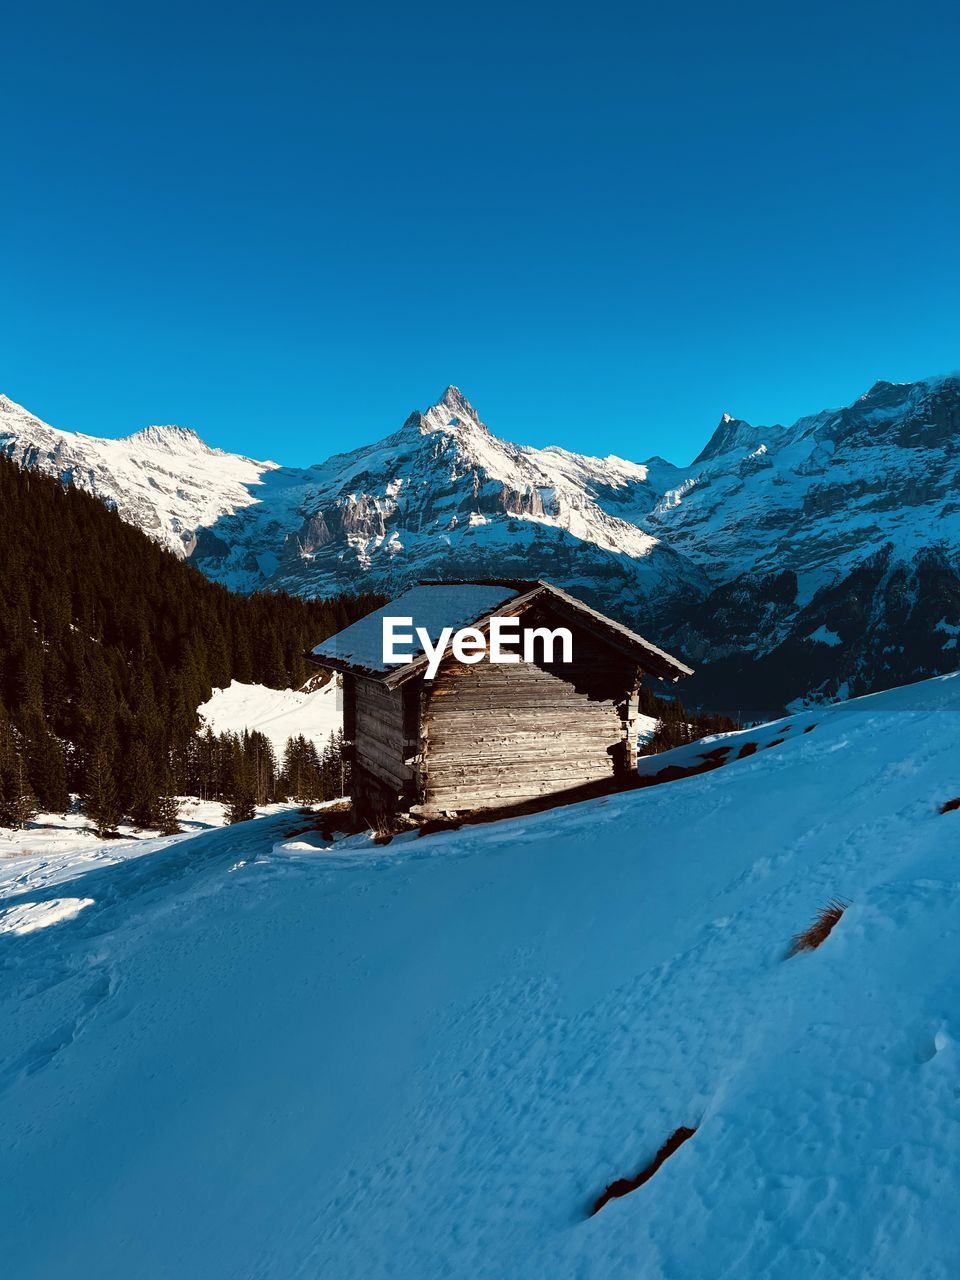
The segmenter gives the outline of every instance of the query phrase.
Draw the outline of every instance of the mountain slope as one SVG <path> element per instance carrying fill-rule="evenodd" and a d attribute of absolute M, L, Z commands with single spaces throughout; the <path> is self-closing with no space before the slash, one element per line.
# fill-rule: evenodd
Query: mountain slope
<path fill-rule="evenodd" d="M 935 542 L 960 551 L 960 502 L 954 497 L 960 460 L 960 375 L 909 384 L 878 383 L 851 407 L 800 420 L 791 427 L 760 428 L 724 421 L 685 477 L 681 491 L 668 493 L 650 514 L 649 525 L 694 559 L 708 561 L 716 580 L 726 580 L 745 572 L 802 572 L 805 598 L 860 563 L 865 553 L 890 542 L 900 558 L 910 558 Z"/>
<path fill-rule="evenodd" d="M 945 678 L 791 719 L 780 744 L 706 775 L 527 818 L 378 846 L 365 837 L 330 845 L 285 815 L 209 834 L 71 881 L 6 897 L 0 909 L 19 912 L 52 899 L 73 904 L 74 917 L 24 936 L 0 932 L 0 1055 L 0 1216 L 7 1267 L 22 1280 L 49 1276 L 69 1256 L 78 1275 L 235 1277 L 430 1280 L 437 1276 L 702 1280 L 703 1275 L 781 1280 L 903 1276 L 950 1280 L 960 1263 L 957 1096 L 960 990 L 953 941 L 960 926 L 955 870 L 959 812 L 938 813 L 958 789 L 960 678 Z M 635 1175 L 679 1124 L 698 1130 L 646 1185 L 588 1219 L 591 1202 L 613 1179 Z M 852 904 L 820 951 L 784 959 L 790 939 L 834 895 Z"/>
<path fill-rule="evenodd" d="M 679 493 L 667 497 L 651 514 L 650 527 L 691 559 L 709 564 L 717 587 L 693 610 L 668 603 L 657 619 L 664 638 L 702 668 L 689 691 L 721 709 L 760 713 L 797 698 L 820 699 L 885 687 L 956 667 L 956 627 L 960 620 L 960 377 L 956 375 L 910 384 L 878 383 L 851 407 L 802 419 L 790 428 L 754 428 L 742 423 L 722 422 Z"/>
<path fill-rule="evenodd" d="M 641 465 L 615 458 L 593 459 L 559 450 L 519 448 L 492 435 L 463 396 L 452 386 L 427 412 L 411 414 L 399 431 L 378 443 L 303 469 L 284 468 L 209 449 L 194 433 L 171 427 L 153 427 L 116 441 L 72 434 L 47 426 L 4 397 L 0 398 L 0 450 L 22 465 L 38 467 L 98 494 L 127 520 L 191 559 L 208 576 L 236 590 L 279 589 L 310 596 L 361 589 L 392 591 L 398 584 L 429 576 L 542 574 L 627 610 L 655 591 L 704 593 L 710 582 L 706 575 L 630 520 L 634 512 L 648 507 L 676 470 L 662 461 Z"/>

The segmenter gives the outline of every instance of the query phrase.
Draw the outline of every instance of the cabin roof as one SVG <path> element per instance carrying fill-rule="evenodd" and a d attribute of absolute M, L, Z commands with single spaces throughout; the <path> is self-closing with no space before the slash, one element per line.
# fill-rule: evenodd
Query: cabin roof
<path fill-rule="evenodd" d="M 425 581 L 316 646 L 311 655 L 318 664 L 379 680 L 391 686 L 402 684 L 423 669 L 427 659 L 416 637 L 416 627 L 423 627 L 435 644 L 444 626 L 456 629 L 473 625 L 484 631 L 493 615 L 514 613 L 545 595 L 560 615 L 568 614 L 571 624 L 584 626 L 652 674 L 672 680 L 692 673 L 691 669 L 638 634 L 593 609 L 561 589 L 544 581 L 482 580 L 477 581 Z M 414 641 L 409 647 L 414 656 L 409 663 L 384 665 L 382 650 L 382 621 L 384 617 L 413 617 Z"/>
<path fill-rule="evenodd" d="M 385 666 L 382 660 L 382 620 L 386 617 L 413 617 L 414 638 L 410 650 L 419 655 L 424 653 L 414 633 L 417 627 L 425 628 L 434 643 L 444 627 L 460 628 L 472 625 L 517 594 L 515 588 L 504 585 L 459 582 L 450 584 L 419 584 L 388 604 L 372 612 L 315 647 L 312 653 L 318 660 L 334 660 L 350 669 L 372 674 L 398 671 L 397 665 Z"/>

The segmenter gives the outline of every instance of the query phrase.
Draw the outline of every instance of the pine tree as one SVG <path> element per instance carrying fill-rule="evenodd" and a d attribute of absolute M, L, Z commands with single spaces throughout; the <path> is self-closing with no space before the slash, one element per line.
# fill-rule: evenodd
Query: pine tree
<path fill-rule="evenodd" d="M 10 705 L 15 714 L 14 718 L 19 722 L 35 717 L 43 717 L 41 649 L 31 638 L 25 641 L 24 646 L 12 654 L 10 663 L 11 669 L 7 692 L 11 699 Z"/>
<path fill-rule="evenodd" d="M 290 686 L 295 689 L 301 688 L 308 679 L 308 672 L 303 652 L 307 648 L 305 641 L 302 651 L 298 643 L 288 658 L 289 680 Z"/>
<path fill-rule="evenodd" d="M 0 703 L 0 795 L 2 795 L 5 782 L 12 775 L 18 754 L 15 732 L 3 709 L 2 703 Z"/>
<path fill-rule="evenodd" d="M 81 810 L 93 823 L 98 836 L 105 838 L 113 834 L 121 816 L 121 812 L 112 762 L 104 747 L 97 747 L 92 756 L 87 769 L 86 783 L 81 798 Z"/>
<path fill-rule="evenodd" d="M 284 753 L 283 776 L 283 786 L 288 796 L 302 803 L 310 803 L 323 798 L 324 790 L 322 765 L 314 743 L 301 735 L 288 739 Z"/>
<path fill-rule="evenodd" d="M 160 835 L 167 836 L 181 833 L 182 829 L 179 819 L 179 802 L 177 796 L 171 793 L 165 793 L 157 799 L 155 811 L 155 823 Z"/>
<path fill-rule="evenodd" d="M 289 677 L 284 664 L 282 651 L 279 638 L 274 629 L 266 639 L 265 649 L 266 659 L 265 682 L 272 687 L 285 687 L 289 682 Z"/>
<path fill-rule="evenodd" d="M 17 753 L 12 761 L 12 765 L 0 780 L 0 826 L 4 826 L 21 829 L 36 817 L 38 810 L 35 798 L 29 784 L 26 767 L 21 756 Z"/>
<path fill-rule="evenodd" d="M 300 792 L 299 775 L 299 756 L 297 739 L 292 736 L 287 739 L 284 749 L 281 772 L 283 788 L 288 797 L 299 799 Z"/>
<path fill-rule="evenodd" d="M 324 751 L 322 760 L 323 780 L 323 800 L 339 799 L 348 793 L 349 781 L 345 743 L 342 730 L 338 730 L 330 737 Z"/>
<path fill-rule="evenodd" d="M 148 828 L 156 825 L 156 816 L 158 793 L 155 762 L 143 741 L 137 741 L 131 746 L 125 771 L 124 803 L 123 807 L 135 825 Z"/>
<path fill-rule="evenodd" d="M 274 799 L 276 767 L 276 758 L 270 741 L 258 730 L 244 736 L 243 746 L 253 774 L 255 799 L 257 804 L 269 803 Z"/>
<path fill-rule="evenodd" d="M 70 807 L 65 756 L 60 742 L 49 730 L 41 717 L 31 716 L 24 737 L 23 750 L 31 786 L 40 807 L 47 812 L 65 813 Z"/>
<path fill-rule="evenodd" d="M 323 776 L 321 758 L 313 741 L 301 737 L 303 759 L 302 782 L 303 800 L 307 803 L 316 802 L 324 798 Z"/>
<path fill-rule="evenodd" d="M 253 792 L 245 771 L 242 778 L 235 783 L 233 796 L 229 803 L 227 810 L 227 824 L 234 824 L 254 819 L 256 815 Z"/>
<path fill-rule="evenodd" d="M 255 788 L 252 767 L 244 750 L 242 741 L 235 739 L 233 753 L 233 766 L 230 790 L 230 800 L 227 812 L 227 822 L 231 824 L 252 820 L 255 816 Z"/>

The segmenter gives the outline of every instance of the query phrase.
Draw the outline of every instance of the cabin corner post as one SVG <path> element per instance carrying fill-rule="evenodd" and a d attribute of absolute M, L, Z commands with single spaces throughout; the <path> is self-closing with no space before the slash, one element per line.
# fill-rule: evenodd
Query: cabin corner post
<path fill-rule="evenodd" d="M 401 693 L 403 708 L 403 739 L 404 763 L 409 775 L 404 787 L 401 799 L 406 810 L 410 811 L 422 802 L 425 790 L 425 735 L 423 714 L 426 682 L 421 676 L 401 686 Z"/>
<path fill-rule="evenodd" d="M 620 771 L 627 780 L 635 773 L 637 765 L 637 730 L 639 711 L 639 693 L 640 673 L 638 672 L 632 686 L 627 692 L 620 706 L 622 730 L 622 740 L 620 758 Z"/>
<path fill-rule="evenodd" d="M 418 714 L 417 733 L 419 753 L 415 775 L 416 795 L 415 803 L 420 807 L 426 803 L 427 791 L 428 737 L 426 719 L 426 711 L 429 694 L 426 680 L 420 680 L 418 684 L 417 697 Z"/>
<path fill-rule="evenodd" d="M 343 733 L 343 750 L 345 758 L 352 771 L 356 764 L 356 689 L 355 678 L 349 674 L 343 674 L 341 681 Z"/>

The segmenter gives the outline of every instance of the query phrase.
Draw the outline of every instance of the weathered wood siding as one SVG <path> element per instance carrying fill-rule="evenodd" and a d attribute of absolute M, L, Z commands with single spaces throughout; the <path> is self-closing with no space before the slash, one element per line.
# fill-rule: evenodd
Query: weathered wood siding
<path fill-rule="evenodd" d="M 355 764 L 381 781 L 390 791 L 402 792 L 412 780 L 413 772 L 406 760 L 403 690 L 391 691 L 380 683 L 357 677 L 355 681 L 354 709 L 355 727 Z"/>
<path fill-rule="evenodd" d="M 636 678 L 636 668 L 619 660 L 591 637 L 574 631 L 573 663 L 546 665 L 541 662 L 493 665 L 486 659 L 471 666 L 447 660 L 432 683 L 425 683 L 422 734 L 424 769 L 424 807 L 427 812 L 495 807 L 574 788 L 609 778 L 629 767 L 625 741 L 628 695 Z M 546 617 L 524 617 L 523 626 L 558 625 Z"/>

